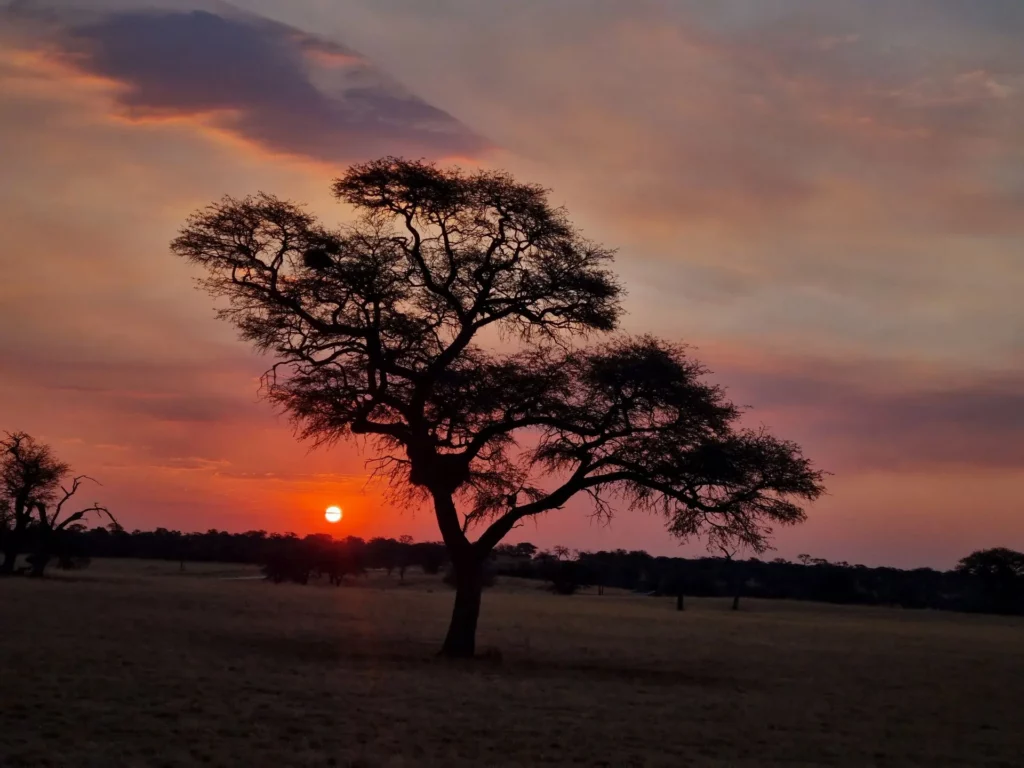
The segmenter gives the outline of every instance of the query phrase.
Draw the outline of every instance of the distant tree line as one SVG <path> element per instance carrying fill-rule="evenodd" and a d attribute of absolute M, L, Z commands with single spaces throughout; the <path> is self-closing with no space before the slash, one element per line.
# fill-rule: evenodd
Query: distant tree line
<path fill-rule="evenodd" d="M 559 594 L 571 594 L 586 588 L 601 595 L 608 588 L 676 598 L 682 608 L 682 596 L 731 598 L 736 609 L 743 597 L 1024 615 L 1024 554 L 1003 548 L 978 551 L 962 559 L 955 570 L 875 568 L 800 555 L 796 560 L 737 559 L 728 551 L 720 557 L 686 558 L 656 557 L 642 550 L 574 551 L 559 546 L 543 552 L 531 543 L 498 545 L 488 566 L 489 579 L 503 576 L 537 580 Z M 382 570 L 402 581 L 410 568 L 433 575 L 451 568 L 442 542 L 414 542 L 411 537 L 362 539 L 355 536 L 337 540 L 326 534 L 303 536 L 253 531 L 238 534 L 215 530 L 188 534 L 161 528 L 151 531 L 127 531 L 113 525 L 88 529 L 74 528 L 65 532 L 57 557 L 62 565 L 79 568 L 91 558 L 152 558 L 179 562 L 184 569 L 189 562 L 221 562 L 260 565 L 269 580 L 304 582 L 319 575 L 336 584 L 371 570 Z"/>
<path fill-rule="evenodd" d="M 368 569 L 383 570 L 402 581 L 411 567 L 428 574 L 438 574 L 447 564 L 444 545 L 439 542 L 414 542 L 411 537 L 362 539 L 357 537 L 338 539 L 326 534 L 316 534 L 300 537 L 293 533 L 268 533 L 262 530 L 237 533 L 215 530 L 187 533 L 161 528 L 151 531 L 127 531 L 115 525 L 70 531 L 64 538 L 59 554 L 61 563 L 84 565 L 91 558 L 133 558 L 177 561 L 184 571 L 188 562 L 215 562 L 260 565 L 268 579 L 276 582 L 289 581 L 304 583 L 312 576 L 327 576 L 334 583 L 340 583 L 345 577 L 363 575 Z"/>
<path fill-rule="evenodd" d="M 530 544 L 498 547 L 496 573 L 547 581 L 554 591 L 568 595 L 584 587 L 594 587 L 599 594 L 607 587 L 657 595 L 676 596 L 679 608 L 683 608 L 683 596 L 732 597 L 734 609 L 738 609 L 741 597 L 804 600 L 837 603 L 1012 614 L 1024 614 L 1024 554 L 1003 548 L 982 550 L 963 558 L 952 572 L 925 568 L 909 570 L 848 564 L 802 555 L 794 562 L 779 558 L 769 561 L 754 558 L 736 559 L 733 552 L 724 552 L 724 556 L 689 559 L 652 556 L 646 552 L 621 550 L 571 553 L 560 546 L 549 552 L 537 552 Z"/>

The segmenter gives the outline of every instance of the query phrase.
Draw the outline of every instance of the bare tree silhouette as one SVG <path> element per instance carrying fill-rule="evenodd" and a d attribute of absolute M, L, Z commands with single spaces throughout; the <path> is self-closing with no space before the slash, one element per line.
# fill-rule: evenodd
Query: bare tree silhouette
<path fill-rule="evenodd" d="M 120 525 L 106 506 L 102 506 L 98 502 L 63 517 L 65 504 L 73 498 L 83 483 L 87 481 L 99 484 L 96 480 L 85 475 L 72 477 L 70 487 L 60 486 L 62 496 L 56 500 L 56 505 L 52 513 L 48 511 L 47 503 L 38 500 L 34 505 L 37 515 L 38 529 L 37 548 L 32 558 L 31 576 L 40 577 L 44 575 L 45 569 L 51 558 L 59 538 L 65 531 L 78 524 L 88 516 L 94 513 L 106 515 L 114 526 Z"/>
<path fill-rule="evenodd" d="M 503 172 L 468 173 L 387 157 L 351 168 L 333 184 L 334 195 L 362 214 L 353 225 L 328 230 L 301 207 L 265 194 L 240 199 L 226 198 L 192 216 L 172 245 L 173 252 L 205 268 L 204 287 L 227 302 L 218 314 L 238 326 L 243 338 L 277 358 L 264 380 L 266 396 L 293 415 L 304 436 L 323 444 L 353 435 L 366 437 L 396 491 L 416 494 L 431 503 L 455 572 L 456 600 L 443 652 L 453 657 L 473 655 L 485 559 L 505 535 L 527 518 L 562 508 L 576 495 L 587 496 L 599 514 L 611 515 L 613 498 L 628 508 L 660 511 L 673 535 L 762 546 L 775 524 L 797 524 L 806 517 L 799 503 L 822 494 L 822 476 L 792 443 L 737 426 L 741 411 L 704 379 L 708 371 L 681 346 L 648 338 L 612 337 L 599 345 L 576 347 L 573 341 L 616 330 L 622 290 L 610 270 L 611 251 L 584 238 L 538 186 L 519 183 Z"/>

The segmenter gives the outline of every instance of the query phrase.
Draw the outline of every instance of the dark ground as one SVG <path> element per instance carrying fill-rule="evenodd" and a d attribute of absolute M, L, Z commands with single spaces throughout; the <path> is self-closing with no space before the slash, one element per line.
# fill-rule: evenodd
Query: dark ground
<path fill-rule="evenodd" d="M 435 658 L 453 596 L 436 578 L 417 575 L 403 588 L 381 574 L 347 587 L 275 585 L 228 577 L 253 574 L 231 566 L 193 566 L 183 575 L 173 563 L 111 561 L 42 581 L 0 580 L 0 766 L 452 766 L 604 765 L 608 766 L 915 765 L 943 766 L 1024 765 L 1024 619 L 747 600 L 739 614 L 727 610 L 729 600 L 691 600 L 685 613 L 674 612 L 674 601 L 621 595 L 558 597 L 509 580 L 485 594 L 481 646 L 498 650 L 501 657 L 456 665 Z"/>

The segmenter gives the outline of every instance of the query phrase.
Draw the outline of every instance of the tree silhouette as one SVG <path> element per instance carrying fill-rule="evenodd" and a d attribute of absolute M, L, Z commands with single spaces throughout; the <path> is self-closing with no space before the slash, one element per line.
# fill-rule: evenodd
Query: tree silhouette
<path fill-rule="evenodd" d="M 529 542 L 522 542 L 511 546 L 515 555 L 521 557 L 531 558 L 537 553 L 537 547 Z"/>
<path fill-rule="evenodd" d="M 444 544 L 439 542 L 423 542 L 412 545 L 413 561 L 420 566 L 425 574 L 434 575 L 440 573 L 447 560 L 446 550 Z"/>
<path fill-rule="evenodd" d="M 411 561 L 413 554 L 412 546 L 414 542 L 414 538 L 410 535 L 406 534 L 400 536 L 398 540 L 398 563 L 399 579 L 400 583 L 404 583 L 404 578 L 407 568 L 412 564 Z"/>
<path fill-rule="evenodd" d="M 622 290 L 610 270 L 611 251 L 584 238 L 538 186 L 517 182 L 505 173 L 444 170 L 430 164 L 388 158 L 352 167 L 333 186 L 334 195 L 361 214 L 354 224 L 326 229 L 301 207 L 265 194 L 240 199 L 226 198 L 193 215 L 171 246 L 175 253 L 205 268 L 204 287 L 226 303 L 218 314 L 236 325 L 244 338 L 277 359 L 263 381 L 268 398 L 291 413 L 304 436 L 322 444 L 353 435 L 366 437 L 394 489 L 419 495 L 431 503 L 455 573 L 457 599 L 442 652 L 453 657 L 473 655 L 484 564 L 502 538 L 526 518 L 561 508 L 578 493 L 588 497 L 600 514 L 610 515 L 612 497 L 628 508 L 661 511 L 672 535 L 742 542 L 757 550 L 776 524 L 793 524 L 805 519 L 799 502 L 820 496 L 822 476 L 792 443 L 737 426 L 741 411 L 704 379 L 707 371 L 680 346 L 648 338 L 611 337 L 600 345 L 574 346 L 573 341 L 616 330 Z"/>
<path fill-rule="evenodd" d="M 37 549 L 33 556 L 31 576 L 41 577 L 54 552 L 59 539 L 64 532 L 79 524 L 90 514 L 99 513 L 107 516 L 113 525 L 120 525 L 109 510 L 98 502 L 62 517 L 65 513 L 64 506 L 71 500 L 86 481 L 97 483 L 94 479 L 83 474 L 72 478 L 70 487 L 60 486 L 61 496 L 56 501 L 56 506 L 52 512 L 48 512 L 48 505 L 42 501 L 36 502 L 35 507 L 37 514 Z"/>
<path fill-rule="evenodd" d="M 571 551 L 569 548 L 562 545 L 557 545 L 552 548 L 552 554 L 556 560 L 568 560 L 571 556 Z"/>
<path fill-rule="evenodd" d="M 1006 548 L 992 548 L 974 552 L 960 560 L 956 568 L 957 572 L 977 580 L 981 585 L 996 610 L 1016 612 L 1024 605 L 1024 553 Z"/>
<path fill-rule="evenodd" d="M 960 573 L 982 579 L 998 582 L 1011 582 L 1018 579 L 1024 579 L 1024 554 L 1007 548 L 993 548 L 974 552 L 960 560 L 956 569 Z"/>
<path fill-rule="evenodd" d="M 56 497 L 61 479 L 69 470 L 69 466 L 56 458 L 48 445 L 41 444 L 25 432 L 6 433 L 6 438 L 0 442 L 0 506 L 4 510 L 3 545 L 4 560 L 0 566 L 0 574 L 9 574 L 14 571 L 15 563 L 23 545 L 26 531 L 30 524 L 37 505 L 51 503 Z"/>

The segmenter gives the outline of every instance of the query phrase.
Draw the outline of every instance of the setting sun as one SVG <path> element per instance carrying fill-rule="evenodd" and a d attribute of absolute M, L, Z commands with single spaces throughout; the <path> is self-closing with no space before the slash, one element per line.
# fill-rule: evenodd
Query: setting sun
<path fill-rule="evenodd" d="M 342 509 L 337 506 L 329 506 L 325 512 L 325 517 L 328 522 L 333 523 L 337 523 L 342 519 L 343 515 Z"/>

